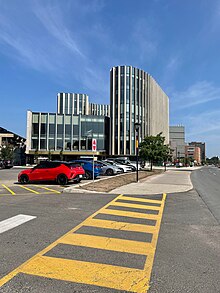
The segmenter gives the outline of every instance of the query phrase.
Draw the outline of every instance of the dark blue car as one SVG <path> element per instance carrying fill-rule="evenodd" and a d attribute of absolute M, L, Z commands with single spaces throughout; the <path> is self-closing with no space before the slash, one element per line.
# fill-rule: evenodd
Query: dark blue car
<path fill-rule="evenodd" d="M 93 177 L 93 162 L 91 161 L 80 159 L 78 160 L 70 161 L 73 162 L 78 163 L 82 166 L 85 171 L 85 173 L 84 178 L 87 179 L 92 179 Z M 100 175 L 101 175 L 102 171 L 101 169 L 101 165 L 100 165 L 95 162 L 94 163 L 94 178 L 95 178 Z"/>

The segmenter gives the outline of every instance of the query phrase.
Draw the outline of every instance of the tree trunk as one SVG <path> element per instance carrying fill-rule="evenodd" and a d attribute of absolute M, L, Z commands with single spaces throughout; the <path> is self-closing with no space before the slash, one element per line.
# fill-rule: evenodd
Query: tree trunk
<path fill-rule="evenodd" d="M 152 172 L 153 164 L 153 160 L 151 160 L 150 165 L 150 169 Z"/>

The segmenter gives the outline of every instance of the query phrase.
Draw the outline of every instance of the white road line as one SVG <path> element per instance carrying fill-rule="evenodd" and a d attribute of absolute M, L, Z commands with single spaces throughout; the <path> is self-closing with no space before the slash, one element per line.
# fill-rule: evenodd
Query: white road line
<path fill-rule="evenodd" d="M 4 220 L 0 222 L 0 234 L 4 232 L 14 228 L 31 220 L 36 218 L 36 216 L 32 216 L 20 214 L 19 215 L 12 217 L 8 219 Z"/>

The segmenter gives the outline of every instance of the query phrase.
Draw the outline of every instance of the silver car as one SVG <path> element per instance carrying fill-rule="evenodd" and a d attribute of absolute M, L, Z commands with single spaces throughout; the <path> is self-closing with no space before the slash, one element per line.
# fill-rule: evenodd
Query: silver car
<path fill-rule="evenodd" d="M 107 159 L 104 161 L 112 165 L 113 166 L 115 166 L 123 170 L 123 174 L 125 172 L 132 172 L 132 168 L 130 166 L 123 164 L 118 163 Z"/>
<path fill-rule="evenodd" d="M 102 171 L 102 175 L 107 175 L 109 176 L 118 174 L 123 173 L 123 170 L 122 169 L 118 167 L 108 163 L 109 162 L 103 161 L 95 161 L 103 167 L 101 167 Z"/>

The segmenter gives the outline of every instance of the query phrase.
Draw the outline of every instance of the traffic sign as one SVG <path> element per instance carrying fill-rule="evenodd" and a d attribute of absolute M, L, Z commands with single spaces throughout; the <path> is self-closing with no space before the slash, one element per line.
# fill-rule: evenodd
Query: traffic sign
<path fill-rule="evenodd" d="M 97 149 L 97 140 L 96 139 L 92 139 L 92 151 L 96 151 Z"/>

